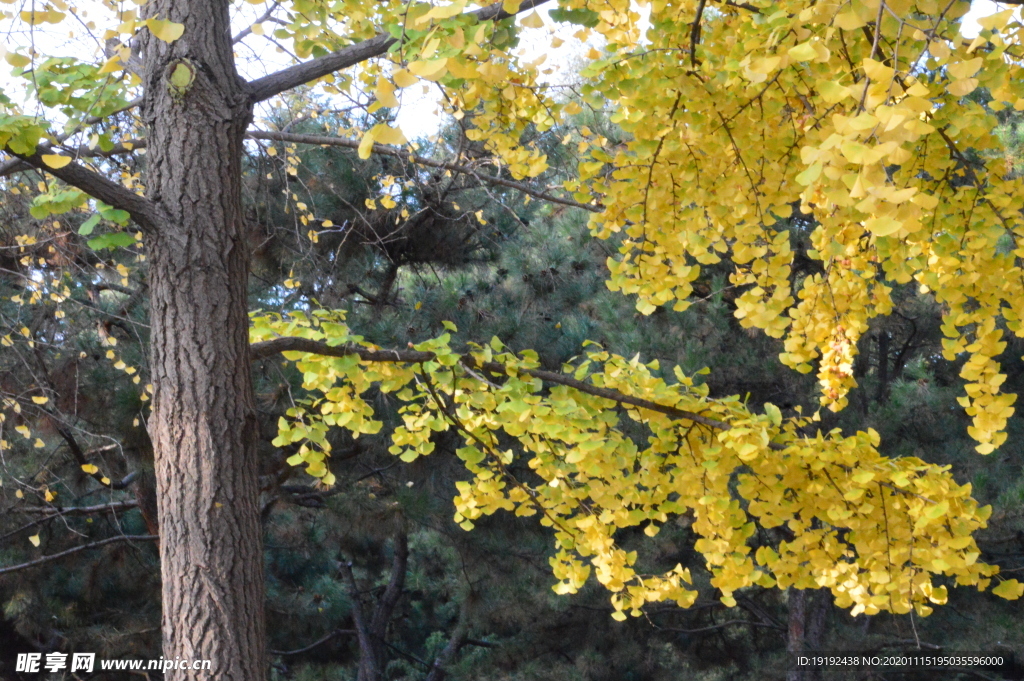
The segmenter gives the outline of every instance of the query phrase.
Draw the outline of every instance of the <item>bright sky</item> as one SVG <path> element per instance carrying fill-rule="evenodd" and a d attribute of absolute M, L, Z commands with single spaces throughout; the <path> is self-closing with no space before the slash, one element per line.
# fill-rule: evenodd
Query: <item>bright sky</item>
<path fill-rule="evenodd" d="M 967 37 L 973 37 L 977 35 L 981 27 L 977 24 L 977 19 L 992 15 L 1003 8 L 990 0 L 973 0 L 970 11 L 964 18 L 962 22 L 962 33 Z"/>

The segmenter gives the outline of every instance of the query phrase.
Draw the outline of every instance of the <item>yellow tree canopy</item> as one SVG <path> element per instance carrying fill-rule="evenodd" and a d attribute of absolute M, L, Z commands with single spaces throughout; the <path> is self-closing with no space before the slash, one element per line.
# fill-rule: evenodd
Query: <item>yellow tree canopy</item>
<path fill-rule="evenodd" d="M 1011 9 L 982 20 L 978 37 L 963 37 L 959 22 L 970 4 L 929 0 L 652 2 L 565 0 L 551 16 L 578 25 L 578 37 L 599 39 L 587 55 L 580 102 L 547 83 L 543 59 L 517 52 L 516 33 L 546 25 L 534 2 L 476 8 L 457 3 L 301 0 L 261 3 L 239 9 L 248 19 L 237 40 L 266 36 L 289 44 L 300 64 L 248 82 L 250 98 L 259 103 L 312 81 L 326 94 L 362 97 L 371 113 L 400 106 L 400 90 L 425 81 L 441 89 L 445 106 L 518 182 L 540 174 L 548 167 L 542 151 L 522 141 L 527 127 L 544 130 L 567 120 L 585 105 L 609 106 L 628 140 L 619 147 L 583 128 L 578 179 L 564 189 L 589 210 L 596 235 L 624 234 L 620 255 L 610 260 L 610 286 L 633 295 L 644 314 L 664 305 L 685 310 L 702 265 L 730 260 L 740 322 L 785 340 L 781 361 L 801 372 L 818 370 L 824 407 L 841 410 L 852 385 L 855 346 L 872 317 L 889 313 L 891 285 L 914 283 L 942 304 L 945 358 L 966 354 L 964 407 L 974 420 L 969 432 L 984 455 L 1002 444 L 1015 396 L 1000 393 L 1003 333 L 1024 334 L 1020 255 L 1022 187 L 1006 166 L 994 114 L 1003 108 L 1024 109 L 1021 26 Z M 499 508 L 538 517 L 556 534 L 554 569 L 560 593 L 577 590 L 592 571 L 611 592 L 620 618 L 651 601 L 694 602 L 686 569 L 647 575 L 614 540 L 618 529 L 642 525 L 650 536 L 672 515 L 688 512 L 723 602 L 749 584 L 830 588 L 839 604 L 863 613 L 920 611 L 946 599 L 938 574 L 985 589 L 998 569 L 981 563 L 972 535 L 989 516 L 946 469 L 915 459 L 883 458 L 876 434 L 813 433 L 813 418 L 786 418 L 771 404 L 758 414 L 738 399 L 714 400 L 678 370 L 668 383 L 648 365 L 592 348 L 563 373 L 541 372 L 530 354 L 513 355 L 496 341 L 456 355 L 446 335 L 404 352 L 383 352 L 351 336 L 339 312 L 254 318 L 257 354 L 288 349 L 314 396 L 281 424 L 279 443 L 303 443 L 294 461 L 329 484 L 327 427 L 339 426 L 358 434 L 380 428 L 362 395 L 374 385 L 403 400 L 405 425 L 394 433 L 394 452 L 407 460 L 431 453 L 433 431 L 455 430 L 465 439 L 460 454 L 474 478 L 459 488 L 456 518 L 466 526 Z M 24 10 L 8 5 L 3 17 L 27 38 L 6 55 L 36 100 L 23 111 L 7 98 L 0 124 L 0 147 L 142 220 L 147 216 L 118 189 L 81 179 L 83 165 L 108 173 L 104 158 L 138 151 L 143 127 L 93 128 L 104 116 L 132 109 L 142 81 L 133 64 L 133 39 L 187 40 L 176 23 L 109 1 L 105 26 L 59 0 Z M 72 14 L 105 43 L 96 59 L 41 56 L 30 39 L 37 26 L 72 22 Z M 356 145 L 363 158 L 407 141 L 401 131 L 387 122 L 314 142 Z M 821 261 L 823 274 L 795 278 L 787 219 L 799 212 L 813 225 L 811 257 Z M 86 198 L 56 184 L 44 202 L 48 214 L 81 209 Z M 184 100 L 200 66 L 181 61 L 166 82 L 174 97 Z M 649 437 L 638 444 L 619 427 L 622 417 L 642 423 Z M 525 457 L 534 479 L 520 481 L 509 470 L 515 457 Z M 750 548 L 757 527 L 773 533 L 775 548 Z M 302 143 L 298 136 L 254 130 L 249 137 Z M 1005 579 L 996 593 L 1019 598 L 1024 585 Z M 146 181 L 126 172 L 121 183 L 139 191 Z M 500 447 L 507 437 L 518 441 L 517 451 Z"/>

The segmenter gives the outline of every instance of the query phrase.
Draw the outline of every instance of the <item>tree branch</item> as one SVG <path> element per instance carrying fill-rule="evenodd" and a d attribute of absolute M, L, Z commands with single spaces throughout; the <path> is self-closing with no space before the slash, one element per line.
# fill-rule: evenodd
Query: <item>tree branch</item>
<path fill-rule="evenodd" d="M 156 535 L 120 535 L 100 541 L 80 546 L 24 563 L 2 568 L 0 568 L 0 575 L 6 574 L 38 566 L 85 550 L 97 548 L 110 544 L 125 541 L 154 541 L 160 538 Z"/>
<path fill-rule="evenodd" d="M 403 526 L 394 536 L 393 559 L 389 582 L 376 607 L 370 626 L 371 634 L 379 639 L 384 639 L 395 607 L 401 597 L 406 576 L 409 551 L 408 544 L 408 536 Z"/>
<path fill-rule="evenodd" d="M 270 19 L 273 14 L 280 5 L 280 0 L 275 0 L 265 12 L 255 21 L 250 25 L 241 31 L 232 38 L 232 44 L 236 44 L 252 33 L 252 25 L 256 24 L 260 24 Z"/>
<path fill-rule="evenodd" d="M 714 631 L 734 625 L 746 625 L 785 631 L 785 629 L 770 623 L 742 620 L 731 620 L 722 623 L 694 629 L 686 629 L 667 627 L 659 627 L 658 630 L 676 633 L 700 633 Z"/>
<path fill-rule="evenodd" d="M 31 528 L 45 523 L 53 519 L 71 515 L 88 515 L 94 513 L 100 513 L 108 511 L 115 513 L 120 510 L 129 510 L 139 505 L 133 500 L 87 507 L 72 507 L 66 508 L 42 506 L 18 508 L 11 509 L 8 513 L 45 514 L 19 527 L 0 536 L 0 542 Z"/>
<path fill-rule="evenodd" d="M 49 412 L 45 412 L 58 423 L 57 432 L 64 440 L 76 461 L 80 467 L 88 465 L 89 461 L 70 431 L 55 415 Z M 107 478 L 105 483 L 105 477 L 100 471 L 88 474 L 102 485 L 111 489 L 118 490 L 122 490 L 128 487 L 138 476 L 138 472 L 134 471 L 125 476 L 121 481 L 115 482 Z M 52 391 L 56 394 L 56 390 Z"/>
<path fill-rule="evenodd" d="M 118 113 L 133 109 L 142 103 L 142 98 L 138 98 L 128 103 L 123 107 L 112 112 L 105 117 L 95 116 L 91 116 L 83 120 L 79 126 L 56 137 L 56 144 L 61 144 L 79 131 L 82 126 L 94 125 Z M 10 174 L 26 170 L 32 168 L 20 158 L 14 158 L 0 164 L 0 177 L 5 177 Z M 48 144 L 40 144 L 38 149 L 50 149 Z"/>
<path fill-rule="evenodd" d="M 412 163 L 469 175 L 484 183 L 505 186 L 544 201 L 583 209 L 592 212 L 599 212 L 603 210 L 602 206 L 582 203 L 543 192 L 524 183 L 478 172 L 470 166 L 443 162 L 416 155 L 397 147 L 375 143 L 370 151 L 375 154 L 386 155 L 407 160 Z M 334 146 L 358 150 L 360 144 L 358 141 L 326 136 L 300 134 L 270 131 L 249 131 L 246 136 L 251 139 L 257 139 L 325 146 Z"/>
<path fill-rule="evenodd" d="M 160 214 L 156 204 L 95 172 L 73 162 L 59 169 L 51 168 L 43 162 L 38 151 L 30 156 L 15 154 L 8 149 L 7 152 L 38 169 L 49 173 L 95 198 L 114 207 L 128 212 L 135 223 L 145 231 L 155 231 L 161 221 Z"/>
<path fill-rule="evenodd" d="M 385 54 L 397 40 L 387 34 L 379 34 L 373 38 L 348 46 L 328 55 L 290 66 L 277 72 L 250 82 L 250 95 L 253 102 L 260 102 L 301 85 L 311 82 L 336 71 L 347 68 L 372 58 Z M 479 21 L 499 21 L 514 15 L 503 10 L 501 2 L 470 13 Z M 516 14 L 529 10 L 544 3 L 549 0 L 524 0 Z"/>
<path fill-rule="evenodd" d="M 339 567 L 348 583 L 350 599 L 352 603 L 352 616 L 360 652 L 359 677 L 363 678 L 364 674 L 372 679 L 377 677 L 377 649 L 366 619 L 362 604 L 358 587 L 354 577 L 351 562 L 341 561 Z"/>
<path fill-rule="evenodd" d="M 592 212 L 599 212 L 603 210 L 603 206 L 599 204 L 584 204 L 568 198 L 557 196 L 533 187 L 528 184 L 477 171 L 473 166 L 444 162 L 411 153 L 407 150 L 397 147 L 374 143 L 370 153 L 403 159 L 418 165 L 446 170 L 456 173 L 469 175 L 482 183 L 507 187 L 547 202 L 578 208 Z M 247 139 L 276 141 L 310 145 L 339 147 L 358 150 L 360 141 L 328 136 L 271 131 L 253 130 L 246 133 Z M 83 146 L 65 150 L 77 158 L 88 157 L 107 157 L 132 153 L 147 146 L 147 139 L 128 140 L 106 151 L 97 148 L 93 149 Z M 0 169 L 0 176 L 4 175 Z"/>
<path fill-rule="evenodd" d="M 11 509 L 13 513 L 42 514 L 50 514 L 44 520 L 54 517 L 70 515 L 87 515 L 109 511 L 113 512 L 132 509 L 138 506 L 137 500 L 126 500 L 112 503 L 90 506 L 68 507 L 64 508 L 57 506 L 37 506 Z"/>
<path fill-rule="evenodd" d="M 279 353 L 296 351 L 335 357 L 346 357 L 354 354 L 367 361 L 419 363 L 431 361 L 436 357 L 435 353 L 411 350 L 374 350 L 349 344 L 334 346 L 308 339 L 292 337 L 284 337 L 252 344 L 249 349 L 252 360 L 263 359 Z M 730 424 L 692 412 L 627 395 L 611 389 L 598 387 L 559 373 L 536 369 L 518 369 L 519 373 L 528 375 L 548 382 L 567 386 L 588 394 L 694 422 L 718 430 L 731 430 Z M 495 362 L 478 363 L 471 355 L 463 355 L 460 359 L 461 363 L 471 368 L 476 367 L 495 374 L 506 375 L 505 365 Z M 772 449 L 782 449 L 782 445 L 770 443 Z"/>
<path fill-rule="evenodd" d="M 343 634 L 352 634 L 357 632 L 351 629 L 335 629 L 323 637 L 312 643 L 302 648 L 289 651 L 270 650 L 271 655 L 288 656 L 299 655 L 309 651 Z"/>
<path fill-rule="evenodd" d="M 446 646 L 438 655 L 431 666 L 425 681 L 443 681 L 446 677 L 447 667 L 455 655 L 463 646 L 466 640 L 468 630 L 470 610 L 472 606 L 473 594 L 469 593 L 461 604 L 459 618 Z"/>

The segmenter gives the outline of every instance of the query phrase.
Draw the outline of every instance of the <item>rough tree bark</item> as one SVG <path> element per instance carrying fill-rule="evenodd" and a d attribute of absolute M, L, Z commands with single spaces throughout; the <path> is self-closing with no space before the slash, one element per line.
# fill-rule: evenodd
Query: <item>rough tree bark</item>
<path fill-rule="evenodd" d="M 143 116 L 148 126 L 147 194 L 160 218 L 147 236 L 151 263 L 152 380 L 155 390 L 151 428 L 157 478 L 161 555 L 164 658 L 211 661 L 213 673 L 171 669 L 164 677 L 170 681 L 196 678 L 253 681 L 266 678 L 263 565 L 254 436 L 257 432 L 248 348 L 247 291 L 248 267 L 241 206 L 241 147 L 253 107 L 245 84 L 235 70 L 230 34 L 229 3 L 224 0 L 150 0 L 144 7 L 145 15 L 184 24 L 184 37 L 170 44 L 149 36 L 143 42 L 145 88 Z"/>

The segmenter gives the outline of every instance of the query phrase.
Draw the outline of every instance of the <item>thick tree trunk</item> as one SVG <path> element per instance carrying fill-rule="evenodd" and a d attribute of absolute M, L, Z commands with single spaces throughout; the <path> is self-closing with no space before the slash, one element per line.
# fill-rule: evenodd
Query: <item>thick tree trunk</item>
<path fill-rule="evenodd" d="M 266 678 L 263 570 L 254 438 L 257 432 L 248 353 L 247 260 L 240 197 L 242 139 L 252 113 L 245 86 L 234 67 L 226 0 L 151 0 L 143 7 L 146 16 L 183 23 L 184 37 L 169 44 L 150 36 L 143 43 L 146 93 L 143 112 L 149 128 L 147 194 L 162 213 L 154 233 L 147 235 L 151 261 L 152 372 L 155 394 L 150 429 L 155 452 L 160 533 L 164 652 L 165 659 L 211 660 L 213 672 L 170 670 L 165 679 L 229 679 L 259 681 Z"/>

